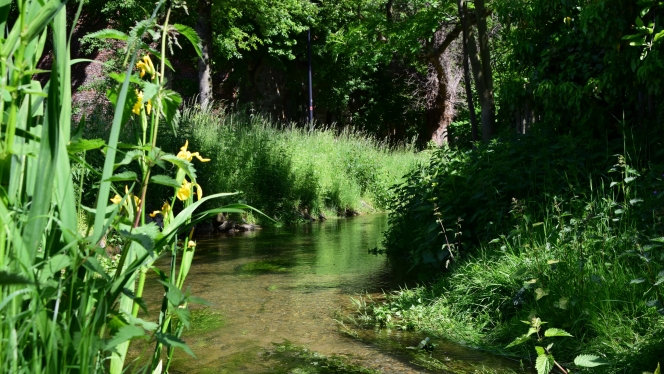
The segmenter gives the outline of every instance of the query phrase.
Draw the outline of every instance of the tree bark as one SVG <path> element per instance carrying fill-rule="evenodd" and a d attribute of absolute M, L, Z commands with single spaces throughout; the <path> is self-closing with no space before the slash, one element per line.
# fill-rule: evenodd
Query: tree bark
<path fill-rule="evenodd" d="M 481 61 L 478 67 L 474 64 L 473 68 L 477 68 L 481 69 L 484 90 L 477 90 L 480 96 L 481 112 L 482 134 L 482 139 L 485 143 L 490 140 L 494 134 L 495 120 L 495 105 L 493 91 L 493 84 L 491 63 L 487 27 L 487 13 L 485 5 L 485 0 L 475 0 L 475 10 L 476 14 L 479 43 L 479 57 Z M 474 45 L 474 39 L 469 39 L 469 48 L 471 43 Z"/>
<path fill-rule="evenodd" d="M 198 100 L 201 106 L 208 104 L 213 99 L 212 94 L 212 76 L 210 60 L 211 32 L 210 28 L 211 0 L 199 0 L 198 16 L 195 29 L 201 39 L 201 45 L 202 59 L 199 59 L 198 64 L 199 95 Z"/>
<path fill-rule="evenodd" d="M 460 22 L 462 27 L 462 40 L 463 62 L 463 70 L 464 82 L 468 107 L 471 126 L 471 137 L 472 141 L 478 141 L 478 126 L 474 106 L 472 94 L 471 82 L 468 52 L 468 39 L 469 25 L 467 17 L 467 2 L 464 0 L 457 0 L 458 9 Z"/>
<path fill-rule="evenodd" d="M 449 136 L 448 129 L 449 125 L 452 121 L 454 112 L 453 104 L 450 98 L 450 93 L 448 89 L 448 78 L 439 57 L 432 61 L 435 70 L 437 75 L 438 83 L 438 91 L 435 102 L 435 111 L 434 109 L 435 120 L 432 124 L 432 128 L 430 128 L 431 138 L 438 146 L 442 146 L 446 141 L 449 142 Z"/>

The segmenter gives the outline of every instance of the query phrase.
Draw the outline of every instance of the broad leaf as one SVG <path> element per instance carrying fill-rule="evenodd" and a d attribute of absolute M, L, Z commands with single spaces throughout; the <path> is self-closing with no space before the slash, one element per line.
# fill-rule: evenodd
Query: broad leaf
<path fill-rule="evenodd" d="M 107 181 L 113 182 L 122 181 L 134 181 L 137 179 L 137 175 L 135 172 L 131 171 L 123 171 L 125 172 L 118 173 L 107 179 Z"/>
<path fill-rule="evenodd" d="M 544 354 L 546 355 L 539 355 L 536 360 L 536 367 L 538 374 L 549 374 L 553 368 L 554 364 L 554 360 L 552 356 L 548 355 Z"/>
<path fill-rule="evenodd" d="M 544 336 L 547 337 L 573 337 L 572 335 L 565 331 L 561 329 L 555 328 L 549 328 L 545 331 Z"/>
<path fill-rule="evenodd" d="M 128 35 L 120 31 L 112 29 L 105 29 L 99 31 L 88 34 L 84 37 L 89 38 L 93 38 L 102 40 L 107 39 L 111 39 L 125 41 L 128 39 Z"/>
<path fill-rule="evenodd" d="M 507 346 L 505 347 L 507 348 L 518 345 L 530 340 L 530 336 L 528 335 L 523 335 L 519 337 L 518 337 Z"/>
<path fill-rule="evenodd" d="M 179 33 L 187 38 L 190 42 L 194 48 L 198 56 L 198 57 L 202 59 L 201 42 L 199 35 L 197 34 L 195 30 L 188 26 L 183 25 L 179 24 L 174 24 L 173 26 Z"/>
<path fill-rule="evenodd" d="M 185 172 L 189 178 L 193 180 L 196 179 L 196 173 L 192 163 L 186 160 L 179 158 L 174 155 L 170 154 L 165 154 L 160 157 L 160 159 L 171 163 L 179 168 Z M 181 183 L 177 185 L 179 187 Z"/>
<path fill-rule="evenodd" d="M 40 282 L 44 282 L 49 279 L 55 274 L 60 272 L 63 269 L 69 266 L 72 263 L 68 255 L 63 254 L 59 254 L 50 258 L 46 264 L 43 268 L 39 278 Z"/>
<path fill-rule="evenodd" d="M 67 145 L 67 149 L 68 153 L 75 153 L 97 149 L 101 148 L 105 146 L 104 140 L 100 139 L 76 139 L 78 140 L 73 140 Z"/>
<path fill-rule="evenodd" d="M 132 325 L 127 325 L 120 328 L 116 334 L 104 345 L 104 350 L 109 350 L 122 343 L 137 337 L 144 336 L 145 334 L 144 330 L 140 327 Z"/>
<path fill-rule="evenodd" d="M 535 288 L 536 300 L 539 300 L 549 294 L 547 290 L 541 288 L 537 288 L 536 290 Z"/>
<path fill-rule="evenodd" d="M 574 361 L 574 364 L 580 367 L 595 367 L 609 364 L 609 362 L 604 359 L 594 355 L 588 354 L 583 354 L 576 357 Z"/>
<path fill-rule="evenodd" d="M 191 350 L 185 343 L 185 342 L 178 338 L 178 337 L 160 332 L 157 332 L 155 335 L 156 340 L 161 343 L 168 347 L 174 347 L 183 349 L 187 353 L 191 356 L 195 358 L 196 357 Z"/>
<path fill-rule="evenodd" d="M 142 246 L 148 251 L 152 251 L 154 249 L 155 241 L 159 234 L 159 228 L 154 222 L 138 227 L 132 230 L 132 232 L 121 230 L 120 234 L 124 237 L 136 242 Z"/>
<path fill-rule="evenodd" d="M 164 90 L 161 101 L 161 105 L 166 122 L 170 125 L 173 132 L 175 135 L 175 122 L 174 122 L 178 108 L 182 102 L 182 98 L 179 94 L 174 91 L 168 90 Z"/>
<path fill-rule="evenodd" d="M 153 183 L 172 187 L 177 188 L 181 187 L 181 183 L 179 183 L 174 179 L 165 175 L 154 175 L 150 177 L 150 182 Z"/>

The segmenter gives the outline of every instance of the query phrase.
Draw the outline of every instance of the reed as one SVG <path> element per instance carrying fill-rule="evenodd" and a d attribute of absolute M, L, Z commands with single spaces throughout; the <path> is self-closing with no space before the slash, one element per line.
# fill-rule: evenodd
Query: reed
<path fill-rule="evenodd" d="M 193 162 L 196 157 L 185 145 L 178 154 L 170 154 L 157 147 L 157 138 L 166 125 L 172 124 L 181 99 L 178 94 L 167 89 L 163 77 L 167 62 L 165 46 L 171 36 L 178 33 L 187 37 L 198 51 L 199 42 L 193 29 L 168 22 L 173 9 L 171 2 L 159 1 L 150 17 L 126 33 L 115 30 L 102 30 L 91 37 L 117 39 L 125 44 L 124 74 L 116 76 L 117 84 L 109 95 L 116 108 L 107 139 L 84 139 L 79 130 L 71 134 L 71 65 L 82 61 L 69 60 L 72 31 L 85 2 L 79 1 L 73 22 L 67 23 L 66 1 L 52 0 L 43 2 L 19 0 L 2 4 L 12 12 L 0 12 L 0 29 L 7 30 L 0 45 L 1 127 L 0 150 L 0 282 L 2 298 L 0 304 L 0 371 L 15 373 L 123 372 L 128 345 L 135 339 L 147 339 L 155 342 L 153 357 L 142 367 L 133 369 L 157 373 L 167 370 L 174 347 L 190 351 L 179 337 L 189 322 L 187 305 L 197 300 L 182 289 L 197 245 L 191 238 L 194 224 L 209 214 L 220 212 L 242 212 L 247 206 L 237 204 L 194 215 L 197 208 L 207 200 L 230 195 L 221 193 L 203 197 Z M 137 317 L 142 303 L 143 284 L 148 270 L 157 272 L 165 289 L 161 312 L 156 322 Z M 156 213 L 163 216 L 164 225 L 162 230 L 146 216 L 145 197 L 155 184 L 170 188 L 170 197 Z M 95 207 L 85 207 L 74 185 L 74 176 L 87 171 L 98 183 Z M 109 237 L 117 238 L 122 250 L 115 270 L 104 268 L 100 263 L 109 257 L 103 247 Z M 128 122 L 138 123 L 139 135 L 133 144 L 119 143 L 119 132 Z M 92 169 L 86 161 L 86 154 L 104 151 L 104 161 L 102 170 Z M 142 39 L 149 32 L 161 32 L 161 51 L 152 50 Z M 52 65 L 49 71 L 37 69 L 46 45 L 52 45 Z M 154 260 L 162 256 L 171 257 L 170 267 L 162 270 L 154 266 Z M 90 223 L 80 221 L 83 211 L 91 216 Z M 43 88 L 37 77 L 49 77 Z M 158 68 L 152 62 L 152 57 L 158 59 Z M 176 216 L 173 211 L 177 204 L 180 211 Z M 77 129 L 86 127 L 83 119 Z"/>

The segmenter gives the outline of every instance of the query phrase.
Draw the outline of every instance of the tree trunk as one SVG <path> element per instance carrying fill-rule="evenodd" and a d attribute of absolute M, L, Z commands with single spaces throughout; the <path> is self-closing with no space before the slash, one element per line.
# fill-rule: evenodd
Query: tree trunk
<path fill-rule="evenodd" d="M 444 66 L 440 63 L 440 58 L 436 58 L 435 61 L 432 61 L 437 75 L 438 83 L 438 92 L 436 97 L 434 113 L 435 117 L 431 124 L 429 131 L 431 135 L 431 139 L 439 146 L 442 146 L 446 141 L 449 142 L 449 137 L 448 128 L 453 118 L 454 110 L 452 100 L 450 100 L 450 94 L 447 83 L 448 78 L 445 71 Z"/>
<path fill-rule="evenodd" d="M 495 105 L 493 91 L 493 84 L 491 63 L 486 20 L 487 15 L 484 0 L 475 0 L 477 26 L 479 41 L 479 55 L 478 53 L 473 30 L 469 28 L 469 34 L 467 46 L 473 74 L 479 98 L 481 109 L 482 140 L 486 142 L 490 140 L 494 134 L 495 120 Z"/>
<path fill-rule="evenodd" d="M 471 126 L 471 137 L 472 141 L 478 141 L 478 127 L 472 95 L 471 82 L 468 52 L 468 37 L 469 25 L 467 17 L 467 4 L 465 0 L 457 0 L 458 9 L 460 22 L 462 26 L 462 39 L 463 61 L 463 75 L 470 120 Z"/>
<path fill-rule="evenodd" d="M 478 93 L 481 109 L 482 140 L 487 143 L 492 137 L 494 132 L 495 110 L 495 105 L 493 99 L 493 93 L 487 86 L 487 81 L 491 81 L 491 79 L 487 80 L 485 76 L 484 61 L 480 61 L 478 54 L 473 29 L 469 30 L 468 46 L 469 58 L 471 63 L 473 76 L 475 81 L 476 89 Z M 489 72 L 492 70 L 489 68 Z"/>
<path fill-rule="evenodd" d="M 199 0 L 199 5 L 198 18 L 195 27 L 195 29 L 201 39 L 201 43 L 202 59 L 199 59 L 198 64 L 199 95 L 198 99 L 201 106 L 208 104 L 213 99 L 212 94 L 212 79 L 210 59 L 211 32 L 210 27 L 211 4 L 210 0 Z"/>

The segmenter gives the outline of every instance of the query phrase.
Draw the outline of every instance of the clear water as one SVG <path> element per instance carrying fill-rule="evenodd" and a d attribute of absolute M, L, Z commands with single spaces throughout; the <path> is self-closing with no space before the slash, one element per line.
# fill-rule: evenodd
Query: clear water
<path fill-rule="evenodd" d="M 405 348 L 416 345 L 424 338 L 423 334 L 376 329 L 356 330 L 354 336 L 346 334 L 337 319 L 355 310 L 350 298 L 369 293 L 377 296 L 396 286 L 385 258 L 370 254 L 369 249 L 379 247 L 383 232 L 387 226 L 387 215 L 369 215 L 348 219 L 333 220 L 296 227 L 269 229 L 242 234 L 207 236 L 198 240 L 197 252 L 187 283 L 193 294 L 209 301 L 209 307 L 194 306 L 192 314 L 197 325 L 183 337 L 198 358 L 178 352 L 170 373 L 266 373 L 353 372 L 348 368 L 323 369 L 324 359 L 318 360 L 319 355 L 339 358 L 344 362 L 387 373 L 452 372 L 473 372 L 481 366 L 499 372 L 518 371 L 519 366 L 510 361 L 444 341 L 434 341 L 437 345 L 433 353 L 419 352 Z M 145 295 L 160 295 L 159 285 L 152 281 Z M 284 355 L 279 353 L 290 344 L 299 348 Z M 156 306 L 160 303 L 156 298 L 149 303 Z"/>

